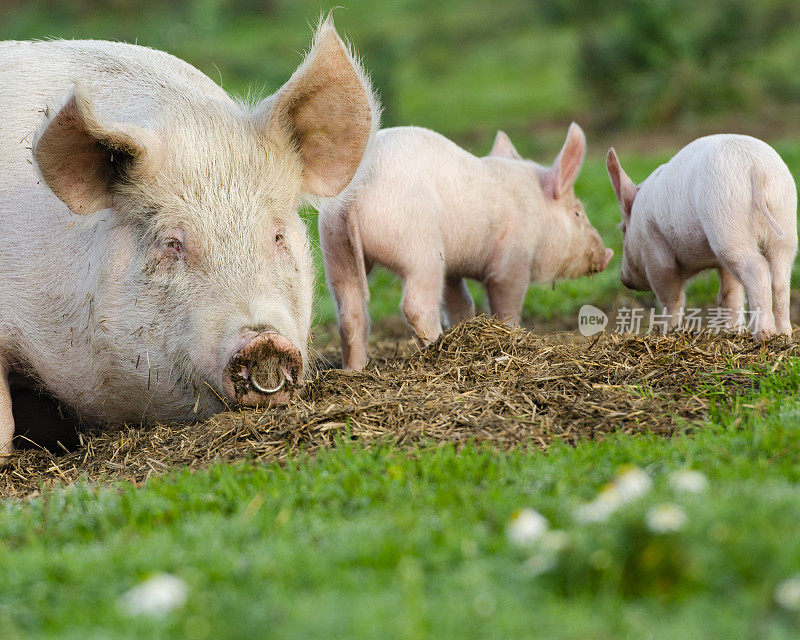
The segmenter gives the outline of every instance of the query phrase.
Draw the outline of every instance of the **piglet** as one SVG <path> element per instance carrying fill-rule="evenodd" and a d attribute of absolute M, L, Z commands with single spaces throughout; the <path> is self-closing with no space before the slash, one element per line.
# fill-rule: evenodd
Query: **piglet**
<path fill-rule="evenodd" d="M 578 124 L 571 124 L 565 144 L 551 168 L 521 158 L 504 132 L 498 132 L 491 155 L 477 158 L 438 133 L 420 127 L 402 127 L 380 130 L 350 186 L 338 198 L 326 199 L 319 204 L 319 227 L 327 280 L 337 303 L 344 369 L 361 369 L 366 363 L 369 328 L 367 275 L 376 263 L 398 274 L 403 280 L 402 312 L 423 347 L 438 337 L 442 330 L 440 311 L 442 306 L 451 325 L 474 315 L 474 304 L 463 279 L 479 280 L 487 289 L 491 313 L 511 324 L 518 324 L 526 291 L 530 282 L 549 282 L 603 271 L 614 252 L 605 248 L 573 190 L 585 153 L 585 137 Z"/>
<path fill-rule="evenodd" d="M 715 268 L 720 272 L 719 306 L 728 310 L 729 328 L 740 327 L 745 290 L 755 323 L 754 336 L 759 340 L 776 333 L 790 334 L 789 301 L 790 274 L 797 249 L 797 192 L 791 173 L 778 154 L 764 142 L 748 136 L 726 134 L 703 137 L 692 142 L 637 187 L 623 171 L 613 147 L 607 154 L 607 167 L 613 188 L 622 209 L 623 252 L 621 274 L 622 284 L 633 289 L 654 291 L 671 328 L 680 325 L 684 303 L 684 285 L 689 278 L 706 269 Z"/>

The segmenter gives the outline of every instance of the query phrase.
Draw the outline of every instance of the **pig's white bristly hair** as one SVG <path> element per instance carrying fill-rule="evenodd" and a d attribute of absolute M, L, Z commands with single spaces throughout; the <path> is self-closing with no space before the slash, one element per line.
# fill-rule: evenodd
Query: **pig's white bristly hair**
<path fill-rule="evenodd" d="M 156 233 L 184 224 L 210 235 L 228 237 L 214 248 L 212 260 L 255 273 L 249 262 L 256 262 L 254 237 L 238 243 L 236 225 L 243 227 L 257 215 L 255 203 L 285 199 L 276 216 L 287 226 L 297 265 L 291 293 L 306 311 L 289 337 L 305 355 L 311 322 L 314 272 L 307 234 L 295 211 L 301 198 L 302 164 L 292 140 L 272 140 L 274 154 L 255 144 L 262 112 L 271 98 L 246 108 L 233 102 L 222 89 L 193 67 L 165 53 L 121 43 L 59 41 L 39 44 L 15 43 L 0 45 L 0 57 L 27 62 L 25 82 L 39 88 L 30 95 L 21 93 L 13 111 L 0 104 L 0 114 L 12 121 L 10 136 L 28 146 L 36 142 L 74 90 L 74 78 L 83 78 L 100 123 L 122 122 L 156 130 L 171 144 L 177 144 L 162 169 L 147 177 L 150 190 L 143 195 L 134 184 L 118 186 L 119 200 L 130 199 L 130 206 L 115 204 L 116 216 L 71 214 L 48 190 L 24 155 L 3 155 L 0 174 L 11 183 L 24 185 L 28 208 L 35 211 L 17 237 L 6 240 L 17 255 L 27 256 L 15 274 L 3 274 L 9 291 L 0 290 L 0 327 L 17 342 L 7 348 L 40 375 L 44 384 L 69 404 L 99 420 L 137 420 L 149 414 L 157 419 L 182 419 L 199 394 L 205 405 L 198 416 L 221 405 L 203 382 L 210 379 L 207 366 L 200 366 L 188 346 L 174 337 L 187 333 L 186 323 L 164 311 L 168 308 L 122 287 L 107 287 L 93 299 L 90 295 L 102 280 L 121 282 L 142 269 L 135 254 L 153 243 Z M 367 77 L 350 46 L 343 47 L 363 89 L 372 118 L 367 149 L 379 125 L 379 107 Z M 167 297 L 166 304 L 179 305 L 194 294 L 209 307 L 226 306 L 223 293 L 212 304 L 184 277 L 174 278 L 181 291 Z M 166 386 L 185 384 L 189 390 L 157 394 L 146 387 L 148 371 L 169 379 Z M 148 227 L 132 241 L 114 235 L 122 226 Z M 312 48 L 335 28 L 328 17 L 317 27 Z M 247 283 L 227 283 L 222 292 L 236 298 L 246 293 Z M 242 219 L 217 221 L 216 212 L 240 208 Z M 219 322 L 202 319 L 211 334 L 226 332 Z M 137 371 L 126 356 L 138 352 L 142 355 Z M 158 211 L 145 212 L 145 201 L 155 201 Z M 359 108 L 366 114 L 365 98 L 358 92 Z M 183 137 L 177 143 L 168 136 L 179 129 Z M 69 258 L 68 269 L 60 268 L 58 258 Z M 178 200 L 203 206 L 176 206 Z M 152 326 L 140 320 L 146 316 L 154 319 Z M 176 158 L 182 166 L 177 172 L 172 169 Z M 247 166 L 248 156 L 259 157 Z"/>

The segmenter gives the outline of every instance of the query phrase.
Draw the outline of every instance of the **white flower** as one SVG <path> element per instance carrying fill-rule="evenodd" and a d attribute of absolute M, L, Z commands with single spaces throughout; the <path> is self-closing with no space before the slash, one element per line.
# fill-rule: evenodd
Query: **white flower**
<path fill-rule="evenodd" d="M 603 522 L 622 504 L 619 498 L 619 494 L 613 486 L 611 486 L 601 492 L 595 500 L 578 506 L 574 512 L 574 516 L 577 521 L 585 523 L 598 522 Z"/>
<path fill-rule="evenodd" d="M 525 560 L 524 566 L 532 576 L 537 576 L 549 572 L 557 565 L 557 559 L 555 555 L 550 553 L 535 553 Z"/>
<path fill-rule="evenodd" d="M 665 503 L 652 508 L 647 512 L 645 520 L 648 528 L 655 533 L 668 533 L 677 531 L 684 527 L 688 520 L 688 517 L 682 508 L 677 505 L 669 503 Z"/>
<path fill-rule="evenodd" d="M 706 489 L 708 483 L 705 475 L 698 471 L 692 470 L 683 470 L 672 473 L 669 477 L 669 485 L 675 492 L 701 493 Z"/>
<path fill-rule="evenodd" d="M 612 483 L 603 488 L 593 501 L 580 505 L 575 509 L 574 516 L 578 521 L 584 523 L 605 521 L 612 513 L 625 504 L 629 503 L 643 496 L 650 490 L 652 483 L 648 475 L 636 467 L 629 467 L 624 470 Z"/>
<path fill-rule="evenodd" d="M 569 546 L 570 542 L 570 538 L 569 534 L 562 530 L 557 529 L 546 531 L 542 536 L 539 545 L 539 547 L 543 552 L 557 554 Z"/>
<path fill-rule="evenodd" d="M 619 493 L 622 503 L 629 503 L 645 495 L 649 491 L 652 486 L 652 482 L 647 474 L 641 470 L 635 467 L 630 467 L 621 473 L 615 480 L 614 485 Z"/>
<path fill-rule="evenodd" d="M 120 597 L 120 606 L 128 615 L 147 615 L 161 618 L 173 610 L 181 607 L 185 604 L 187 597 L 187 587 L 184 581 L 176 576 L 163 573 L 153 575 L 138 585 L 132 588 Z"/>
<path fill-rule="evenodd" d="M 800 609 L 800 575 L 797 575 L 785 580 L 776 586 L 774 596 L 776 603 L 784 609 L 795 611 Z"/>
<path fill-rule="evenodd" d="M 548 530 L 548 523 L 547 519 L 535 510 L 528 508 L 524 508 L 514 514 L 509 524 L 507 534 L 510 541 L 515 544 L 521 546 L 529 546 L 538 540 Z"/>

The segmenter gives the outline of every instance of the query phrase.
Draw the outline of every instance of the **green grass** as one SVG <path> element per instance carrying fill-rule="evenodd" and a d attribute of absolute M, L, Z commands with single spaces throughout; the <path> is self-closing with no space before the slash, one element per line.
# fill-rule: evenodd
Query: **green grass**
<path fill-rule="evenodd" d="M 602 442 L 500 453 L 472 446 L 406 450 L 350 443 L 345 434 L 336 448 L 294 459 L 285 467 L 245 463 L 194 473 L 178 470 L 143 485 L 81 486 L 55 490 L 25 502 L 9 500 L 0 504 L 0 633 L 2 638 L 370 638 L 725 638 L 796 638 L 800 632 L 800 613 L 782 609 L 773 598 L 777 584 L 800 572 L 800 464 L 800 362 L 761 379 L 759 392 L 732 401 L 711 383 L 702 391 L 713 404 L 709 422 L 690 437 L 620 436 Z M 340 30 L 352 37 L 384 98 L 386 124 L 416 124 L 438 129 L 480 155 L 487 152 L 496 128 L 508 130 L 521 152 L 542 162 L 551 161 L 561 141 L 533 133 L 542 124 L 564 126 L 595 106 L 574 65 L 579 46 L 577 29 L 539 18 L 545 4 L 355 0 L 335 15 Z M 272 91 L 290 76 L 310 38 L 307 24 L 331 5 L 316 1 L 152 3 L 51 0 L 4 8 L 0 14 L 0 38 L 89 37 L 139 41 L 185 58 L 235 93 Z M 592 278 L 530 288 L 525 304 L 526 321 L 557 323 L 574 316 L 584 303 L 614 310 L 636 296 L 649 307 L 653 295 L 625 292 L 618 280 L 621 246 L 618 208 L 606 176 L 602 154 L 589 137 L 591 152 L 576 187 L 589 216 L 616 255 L 607 271 Z M 127 616 L 119 607 L 120 596 L 154 572 L 174 573 L 188 584 L 187 606 L 160 620 Z M 597 524 L 579 524 L 572 515 L 576 506 L 593 498 L 626 464 L 643 468 L 655 483 L 651 493 Z M 539 510 L 569 543 L 558 554 L 516 547 L 507 540 L 508 524 L 519 508 Z M 754 75 L 790 74 L 798 39 L 787 36 L 755 60 Z M 371 278 L 374 318 L 398 312 L 400 293 L 398 279 L 379 269 Z M 687 526 L 673 534 L 657 535 L 644 524 L 648 509 L 665 502 L 675 502 L 688 514 Z M 706 494 L 677 496 L 666 483 L 670 472 L 686 468 L 701 470 L 710 480 Z M 638 182 L 676 150 L 668 153 L 621 157 L 627 172 Z M 716 275 L 698 277 L 687 290 L 690 306 L 714 304 Z M 336 317 L 319 260 L 318 320 L 326 324 Z M 795 175 L 800 177 L 800 145 L 788 141 L 776 146 Z M 530 569 L 544 561 L 551 569 L 538 574 Z"/>
<path fill-rule="evenodd" d="M 575 447 L 553 446 L 548 453 L 518 450 L 502 454 L 471 445 L 402 451 L 380 446 L 369 449 L 345 440 L 312 458 L 301 455 L 283 467 L 244 463 L 195 473 L 180 471 L 149 480 L 143 487 L 76 487 L 56 490 L 27 502 L 7 501 L 0 506 L 0 621 L 3 638 L 444 638 L 540 637 L 545 638 L 794 638 L 800 631 L 800 613 L 782 609 L 773 598 L 777 584 L 800 572 L 800 541 L 795 530 L 800 509 L 800 362 L 762 379 L 760 391 L 712 412 L 710 423 L 691 437 L 616 437 Z M 590 499 L 627 464 L 644 469 L 653 482 L 653 491 L 597 524 L 581 524 L 572 516 L 576 506 Z M 161 618 L 128 616 L 119 606 L 121 595 L 155 572 L 172 572 L 188 584 L 187 605 Z M 535 508 L 566 536 L 566 547 L 556 552 L 516 546 L 507 539 L 508 524 L 520 508 Z M 649 508 L 664 503 L 677 503 L 689 517 L 684 528 L 674 533 L 656 534 L 643 524 Z M 710 482 L 705 494 L 678 494 L 667 485 L 668 474 L 688 467 L 703 472 Z"/>

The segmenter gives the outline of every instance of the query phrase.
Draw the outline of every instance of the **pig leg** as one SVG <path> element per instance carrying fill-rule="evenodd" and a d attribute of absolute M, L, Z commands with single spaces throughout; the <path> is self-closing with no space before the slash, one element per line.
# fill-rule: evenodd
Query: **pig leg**
<path fill-rule="evenodd" d="M 685 301 L 684 287 L 685 279 L 677 267 L 654 264 L 654 266 L 647 268 L 647 278 L 651 285 L 661 307 L 662 313 L 669 314 L 668 328 L 673 329 L 677 328 L 680 322 Z"/>
<path fill-rule="evenodd" d="M 790 277 L 796 249 L 792 248 L 783 248 L 768 256 L 772 282 L 772 308 L 777 332 L 786 335 L 791 335 L 792 329 L 790 318 Z"/>
<path fill-rule="evenodd" d="M 754 338 L 759 341 L 776 332 L 775 321 L 772 310 L 772 284 L 769 264 L 762 254 L 755 249 L 743 251 L 720 256 L 720 260 L 724 262 L 724 266 L 734 274 L 744 286 L 748 300 L 751 314 L 755 314 L 755 325 Z"/>
<path fill-rule="evenodd" d="M 452 326 L 473 317 L 475 313 L 475 307 L 474 302 L 463 278 L 446 280 L 444 292 L 445 308 L 449 325 Z"/>
<path fill-rule="evenodd" d="M 0 459 L 10 456 L 13 452 L 13 438 L 15 429 L 15 425 L 12 410 L 11 394 L 8 379 L 8 367 L 0 360 Z"/>
<path fill-rule="evenodd" d="M 732 330 L 739 330 L 742 326 L 741 321 L 743 317 L 742 313 L 744 306 L 744 288 L 737 278 L 727 269 L 719 267 L 720 282 L 720 286 L 717 299 L 717 304 L 719 308 L 723 308 L 728 310 L 730 314 L 730 319 L 727 326 Z"/>
<path fill-rule="evenodd" d="M 342 362 L 344 370 L 359 370 L 366 366 L 370 325 L 367 304 L 358 263 L 354 254 L 344 224 L 338 221 L 331 223 L 321 217 L 319 222 L 320 230 L 320 243 L 323 254 L 326 277 L 337 308 L 340 338 L 342 350 Z"/>
<path fill-rule="evenodd" d="M 438 338 L 442 330 L 440 312 L 444 276 L 442 268 L 434 269 L 418 268 L 404 277 L 403 291 L 402 310 L 420 345 L 424 347 Z"/>
<path fill-rule="evenodd" d="M 491 314 L 510 326 L 518 326 L 520 322 L 523 303 L 529 284 L 527 278 L 510 278 L 506 279 L 489 280 L 486 285 Z"/>
<path fill-rule="evenodd" d="M 339 329 L 342 352 L 342 363 L 345 370 L 362 370 L 367 363 L 368 341 L 370 326 L 369 317 L 366 302 L 361 292 L 360 284 L 356 275 L 356 281 L 339 281 L 335 288 L 332 286 L 338 311 Z"/>

